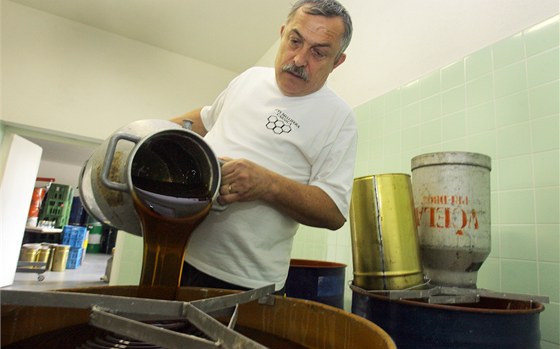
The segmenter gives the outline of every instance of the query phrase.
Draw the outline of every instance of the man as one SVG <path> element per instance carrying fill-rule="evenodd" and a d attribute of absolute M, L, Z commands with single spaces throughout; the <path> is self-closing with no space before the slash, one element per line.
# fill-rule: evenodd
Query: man
<path fill-rule="evenodd" d="M 180 123 L 185 119 L 193 120 L 193 130 L 203 136 L 223 162 L 219 202 L 228 207 L 223 211 L 212 211 L 193 233 L 187 248 L 182 285 L 223 288 L 248 289 L 274 284 L 277 291 L 283 289 L 288 272 L 293 238 L 300 224 L 336 230 L 346 222 L 352 184 L 356 145 L 356 129 L 351 109 L 325 85 L 328 75 L 346 59 L 344 51 L 349 44 L 352 32 L 351 20 L 345 9 L 335 0 L 300 0 L 293 7 L 280 31 L 281 41 L 274 68 L 251 68 L 233 80 L 212 105 L 193 111 L 173 120 Z"/>

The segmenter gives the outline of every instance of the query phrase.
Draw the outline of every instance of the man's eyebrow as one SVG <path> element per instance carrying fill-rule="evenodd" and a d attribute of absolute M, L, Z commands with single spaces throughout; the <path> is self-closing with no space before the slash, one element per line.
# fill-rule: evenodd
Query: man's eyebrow
<path fill-rule="evenodd" d="M 325 47 L 329 48 L 332 46 L 331 43 L 311 43 L 311 46 L 314 47 Z M 295 34 L 296 35 L 300 38 L 305 41 L 307 41 L 303 35 L 295 28 L 292 28 L 290 31 L 291 34 Z"/>

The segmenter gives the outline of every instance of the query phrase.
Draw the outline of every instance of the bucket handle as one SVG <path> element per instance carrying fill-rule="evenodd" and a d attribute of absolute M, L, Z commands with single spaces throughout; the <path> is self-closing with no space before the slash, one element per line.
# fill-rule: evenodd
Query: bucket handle
<path fill-rule="evenodd" d="M 119 133 L 112 136 L 109 140 L 108 144 L 105 158 L 103 162 L 101 174 L 101 181 L 107 188 L 115 190 L 124 192 L 128 191 L 128 187 L 126 183 L 122 183 L 114 182 L 109 179 L 109 173 L 118 141 L 121 140 L 126 140 L 135 143 L 139 142 L 141 138 L 130 134 L 123 133 Z"/>

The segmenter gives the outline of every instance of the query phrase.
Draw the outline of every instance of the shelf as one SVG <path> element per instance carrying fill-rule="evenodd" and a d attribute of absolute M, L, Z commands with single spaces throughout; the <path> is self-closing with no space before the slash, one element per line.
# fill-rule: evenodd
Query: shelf
<path fill-rule="evenodd" d="M 26 232 L 39 233 L 61 233 L 63 229 L 59 228 L 52 228 L 36 227 L 32 227 L 26 226 L 25 229 Z"/>

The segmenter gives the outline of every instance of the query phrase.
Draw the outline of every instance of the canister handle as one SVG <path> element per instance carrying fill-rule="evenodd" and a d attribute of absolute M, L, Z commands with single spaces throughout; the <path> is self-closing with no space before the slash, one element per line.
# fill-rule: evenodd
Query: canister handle
<path fill-rule="evenodd" d="M 218 202 L 216 197 L 213 201 L 211 207 L 212 210 L 217 211 L 224 211 L 228 206 L 227 204 L 223 205 Z M 218 159 L 218 160 L 220 167 L 221 168 L 225 162 L 224 160 Z M 219 178 L 218 186 L 218 190 L 219 190 L 221 181 L 221 178 Z M 221 172 L 219 175 L 221 176 Z"/>
<path fill-rule="evenodd" d="M 129 189 L 126 183 L 122 183 L 114 182 L 109 179 L 109 173 L 116 149 L 117 144 L 119 140 L 126 140 L 131 142 L 136 143 L 140 141 L 140 137 L 129 134 L 123 133 L 118 133 L 110 137 L 108 144 L 105 158 L 103 162 L 101 174 L 101 181 L 103 185 L 110 189 L 121 191 L 125 192 L 129 190 Z"/>

